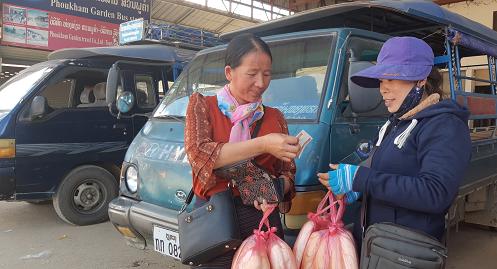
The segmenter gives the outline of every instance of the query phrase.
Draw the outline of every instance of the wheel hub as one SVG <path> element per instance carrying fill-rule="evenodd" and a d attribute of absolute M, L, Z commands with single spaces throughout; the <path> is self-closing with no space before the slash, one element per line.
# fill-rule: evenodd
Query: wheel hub
<path fill-rule="evenodd" d="M 84 210 L 90 210 L 99 204 L 101 195 L 101 192 L 98 184 L 91 182 L 87 182 L 80 185 L 76 190 L 74 196 L 74 201 L 76 205 Z"/>

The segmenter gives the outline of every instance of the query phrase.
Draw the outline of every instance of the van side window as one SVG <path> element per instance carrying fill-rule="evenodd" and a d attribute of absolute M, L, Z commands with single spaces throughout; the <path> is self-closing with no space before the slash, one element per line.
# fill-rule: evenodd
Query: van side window
<path fill-rule="evenodd" d="M 75 85 L 75 80 L 68 78 L 54 84 L 47 86 L 41 95 L 45 97 L 47 100 L 49 107 L 56 109 L 67 108 L 71 107 L 71 93 L 74 89 Z"/>
<path fill-rule="evenodd" d="M 287 120 L 308 120 L 315 121 L 318 117 L 322 100 L 323 90 L 326 86 L 326 75 L 328 71 L 328 63 L 333 50 L 334 34 L 320 36 L 306 37 L 268 42 L 273 57 L 272 70 L 272 79 L 268 88 L 262 96 L 265 105 L 279 109 L 284 115 Z M 188 96 L 193 92 L 198 92 L 205 96 L 213 95 L 227 83 L 224 70 L 225 51 L 220 50 L 202 54 L 196 57 L 180 75 L 155 111 L 154 117 L 159 117 L 164 115 L 185 116 L 188 102 Z"/>
<path fill-rule="evenodd" d="M 108 70 L 100 69 L 90 69 L 85 69 L 68 75 L 76 80 L 76 88 L 74 92 L 73 100 L 75 105 L 72 107 L 82 108 L 105 107 L 107 106 L 105 98 L 106 98 L 106 84 L 107 74 Z"/>
<path fill-rule="evenodd" d="M 323 36 L 299 40 L 295 40 L 278 43 L 270 47 L 273 55 L 273 69 L 271 82 L 263 97 L 266 105 L 279 109 L 284 115 L 287 120 L 312 120 L 317 119 L 322 95 L 330 56 L 332 49 L 333 36 Z"/>
<path fill-rule="evenodd" d="M 388 112 L 383 102 L 379 101 L 377 107 L 369 111 L 355 111 L 351 103 L 352 90 L 357 93 L 361 91 L 375 91 L 379 96 L 379 90 L 374 88 L 370 89 L 362 88 L 351 81 L 350 80 L 350 75 L 357 72 L 366 67 L 374 64 L 383 42 L 357 37 L 351 37 L 347 45 L 347 56 L 344 67 L 341 82 L 339 94 L 337 99 L 338 105 L 337 117 L 338 121 L 354 121 L 359 118 L 370 117 L 387 117 Z M 369 92 L 368 94 L 374 93 L 373 92 Z"/>
<path fill-rule="evenodd" d="M 106 95 L 106 84 L 107 70 L 94 69 L 90 69 L 86 67 L 71 67 L 64 71 L 61 71 L 66 73 L 61 74 L 61 78 L 47 85 L 40 95 L 46 97 L 48 105 L 51 109 L 78 108 L 99 107 L 106 107 L 105 99 Z"/>
<path fill-rule="evenodd" d="M 136 102 L 139 108 L 153 108 L 157 105 L 155 96 L 154 81 L 152 76 L 148 75 L 135 75 Z"/>

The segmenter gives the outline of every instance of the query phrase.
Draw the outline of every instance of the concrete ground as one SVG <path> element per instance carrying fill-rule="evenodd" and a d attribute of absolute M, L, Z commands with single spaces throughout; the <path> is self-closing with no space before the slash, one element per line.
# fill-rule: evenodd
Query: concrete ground
<path fill-rule="evenodd" d="M 447 269 L 493 269 L 497 268 L 497 231 L 484 227 L 473 225 L 461 225 L 459 231 L 455 233 L 455 229 L 452 229 L 449 239 L 449 256 Z"/>
<path fill-rule="evenodd" d="M 153 251 L 143 251 L 128 246 L 112 225 L 108 222 L 95 225 L 78 227 L 67 224 L 58 218 L 51 204 L 35 205 L 22 202 L 0 202 L 0 268 L 11 269 L 64 269 L 68 268 L 79 269 L 99 269 L 144 268 L 148 269 L 185 268 L 178 262 L 172 262 Z"/>
<path fill-rule="evenodd" d="M 60 269 L 64 268 L 84 269 L 145 268 L 149 269 L 184 268 L 180 263 L 172 261 L 152 251 L 142 251 L 127 246 L 119 234 L 109 222 L 91 226 L 79 227 L 66 224 L 58 218 L 51 204 L 39 205 L 34 205 L 22 202 L 0 202 L 0 268 L 31 269 Z M 476 268 L 481 269 L 497 269 L 497 232 L 483 229 L 473 226 L 463 225 L 458 233 L 452 232 L 449 244 L 449 259 L 447 268 L 452 269 Z"/>

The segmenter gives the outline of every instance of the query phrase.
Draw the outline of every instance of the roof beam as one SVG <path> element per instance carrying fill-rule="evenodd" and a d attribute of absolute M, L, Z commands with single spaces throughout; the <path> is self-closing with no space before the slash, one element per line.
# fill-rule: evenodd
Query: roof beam
<path fill-rule="evenodd" d="M 217 33 L 221 33 L 224 28 L 225 28 L 235 20 L 234 18 L 229 18 L 231 19 L 226 20 L 226 22 L 224 23 L 213 32 Z"/>
<path fill-rule="evenodd" d="M 290 4 L 291 3 L 289 2 L 293 0 L 257 0 L 264 3 L 269 4 L 275 7 L 286 9 L 291 11 L 295 11 L 296 10 L 291 10 Z"/>
<path fill-rule="evenodd" d="M 189 16 L 196 10 L 192 8 L 189 8 L 188 10 L 181 15 L 178 19 L 174 21 L 175 24 L 179 24 Z"/>

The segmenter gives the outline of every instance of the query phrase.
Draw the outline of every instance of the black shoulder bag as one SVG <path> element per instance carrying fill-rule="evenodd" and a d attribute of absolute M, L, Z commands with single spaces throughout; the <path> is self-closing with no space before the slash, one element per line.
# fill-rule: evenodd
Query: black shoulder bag
<path fill-rule="evenodd" d="M 200 207 L 194 209 L 190 212 L 186 211 L 187 206 L 191 203 L 194 196 L 193 187 L 191 190 L 178 216 L 179 234 L 179 238 L 181 250 L 181 263 L 192 266 L 199 266 L 215 258 L 238 248 L 242 242 L 236 209 L 233 199 L 232 190 L 230 186 L 227 190 L 212 195 L 208 201 Z M 252 138 L 256 137 L 260 129 L 262 122 L 262 118 L 256 122 Z"/>

